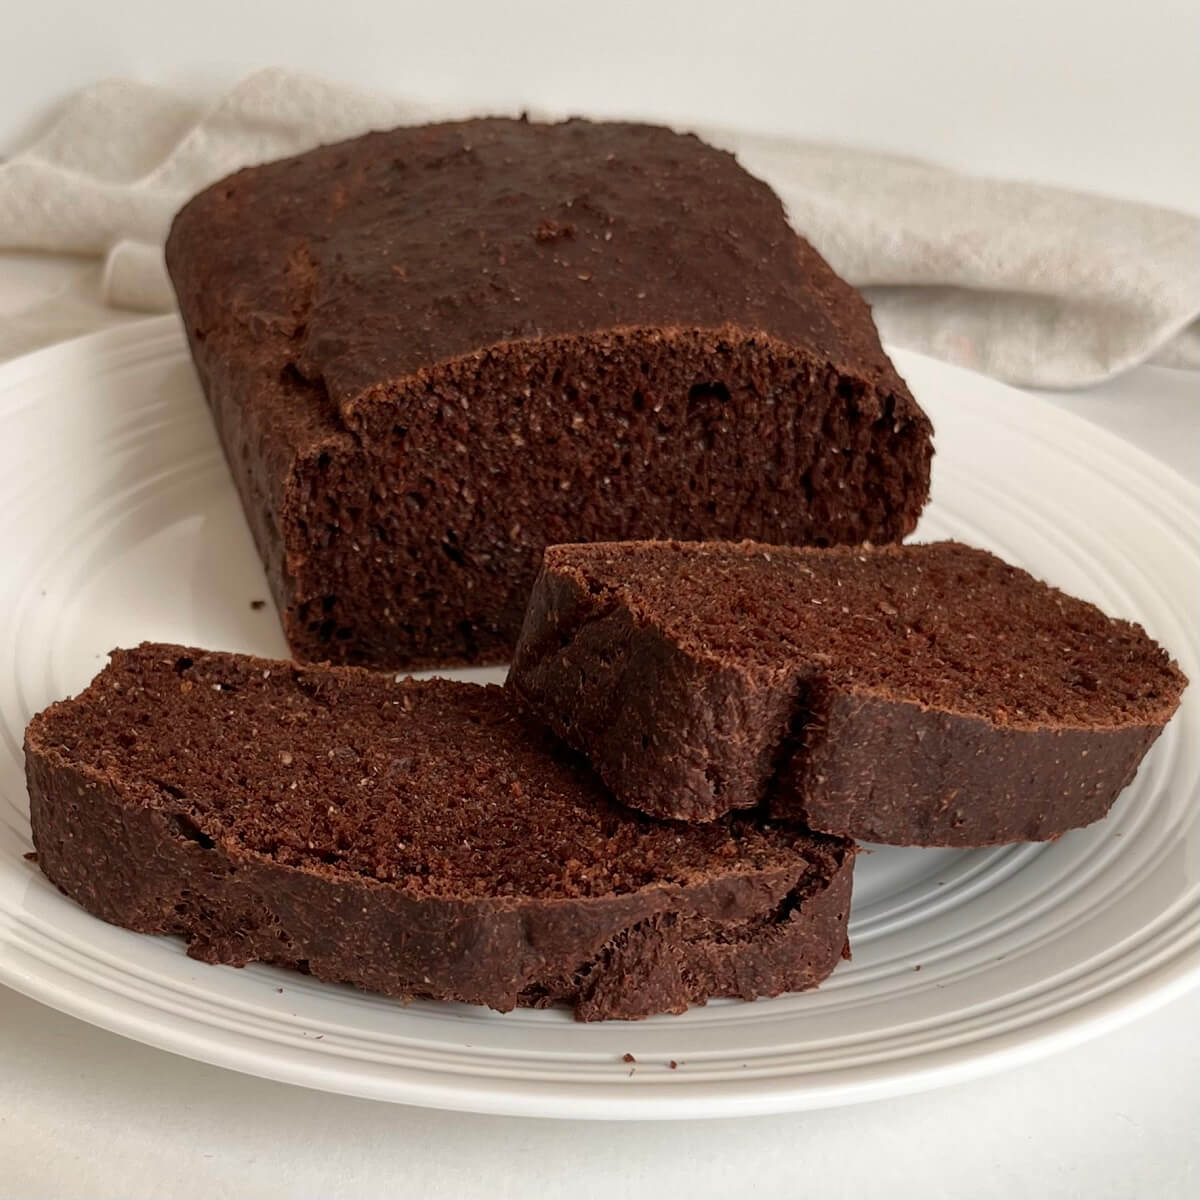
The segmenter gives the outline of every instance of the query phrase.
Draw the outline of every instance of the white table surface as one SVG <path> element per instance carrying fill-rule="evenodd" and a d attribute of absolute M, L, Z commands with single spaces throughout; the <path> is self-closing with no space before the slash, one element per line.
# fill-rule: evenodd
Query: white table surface
<path fill-rule="evenodd" d="M 749 1120 L 645 1125 L 534 1121 L 439 1113 L 329 1096 L 204 1066 L 106 1034 L 0 987 L 0 1197 L 106 1200 L 319 1197 L 650 1197 L 776 1197 L 1053 1198 L 1191 1200 L 1200 1195 L 1200 991 L 1074 1050 L 996 1076 L 932 1093 L 838 1110 Z M 986 7 L 936 0 L 915 7 L 871 0 L 848 6 L 769 3 L 760 21 L 737 24 L 724 0 L 693 0 L 686 18 L 656 14 L 643 59 L 630 60 L 626 29 L 634 8 L 558 0 L 556 22 L 532 0 L 476 6 L 465 24 L 452 3 L 412 6 L 344 0 L 336 7 L 346 36 L 331 40 L 317 0 L 257 3 L 211 0 L 209 23 L 179 25 L 170 4 L 131 0 L 82 7 L 74 0 L 41 0 L 4 16 L 24 50 L 0 74 L 0 151 L 12 148 L 57 95 L 107 73 L 198 85 L 226 83 L 256 64 L 284 62 L 423 96 L 478 96 L 482 105 L 525 99 L 580 110 L 643 112 L 880 145 L 972 169 L 1096 188 L 1191 209 L 1200 209 L 1200 6 L 1193 0 L 1145 0 L 1134 19 L 1117 0 L 1018 0 Z M 1142 367 L 1099 389 L 1046 398 L 1121 434 L 1200 484 L 1200 376 Z M 77 264 L 0 255 L 0 319 L 78 270 Z M 589 54 L 548 55 L 545 38 L 586 11 Z M 425 52 L 462 29 L 477 33 L 453 60 Z M 646 49 L 670 36 L 673 57 Z M 735 70 L 753 54 L 754 73 Z"/>

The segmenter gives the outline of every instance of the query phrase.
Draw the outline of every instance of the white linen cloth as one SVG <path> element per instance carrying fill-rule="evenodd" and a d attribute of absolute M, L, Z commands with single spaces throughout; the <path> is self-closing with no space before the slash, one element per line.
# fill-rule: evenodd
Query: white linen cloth
<path fill-rule="evenodd" d="M 838 272 L 867 292 L 884 339 L 1026 386 L 1067 388 L 1091 385 L 1145 360 L 1200 370 L 1200 220 L 1183 213 L 1050 187 L 962 175 L 924 162 L 849 148 L 700 129 L 699 134 L 735 152 L 744 165 L 779 191 L 796 229 L 816 245 Z M 0 166 L 0 249 L 81 256 L 54 292 L 30 309 L 0 319 L 0 359 L 120 320 L 122 315 L 171 311 L 174 301 L 162 260 L 162 244 L 173 214 L 197 190 L 240 167 L 381 127 L 471 114 L 360 91 L 287 69 L 265 69 L 245 79 L 212 107 L 158 88 L 127 81 L 100 82 L 69 99 L 39 140 Z"/>

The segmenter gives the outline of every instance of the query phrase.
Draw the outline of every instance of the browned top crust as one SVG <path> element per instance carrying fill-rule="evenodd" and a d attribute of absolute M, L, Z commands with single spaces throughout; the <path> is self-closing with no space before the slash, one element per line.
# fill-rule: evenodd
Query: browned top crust
<path fill-rule="evenodd" d="M 752 330 L 802 349 L 911 404 L 911 397 L 882 350 L 866 304 L 788 224 L 780 200 L 728 153 L 657 126 L 572 120 L 556 125 L 500 118 L 383 131 L 236 173 L 197 196 L 178 215 L 168 241 L 168 258 L 190 323 L 204 337 L 242 345 L 249 356 L 290 341 L 295 368 L 309 381 L 320 381 L 347 424 L 375 386 L 508 342 L 635 327 Z"/>

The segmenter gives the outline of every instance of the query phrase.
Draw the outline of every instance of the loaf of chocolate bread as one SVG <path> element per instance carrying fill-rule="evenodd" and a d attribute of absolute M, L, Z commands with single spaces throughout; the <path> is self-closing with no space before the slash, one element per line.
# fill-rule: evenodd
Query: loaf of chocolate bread
<path fill-rule="evenodd" d="M 524 716 L 504 689 L 444 681 L 414 682 L 352 668 L 312 667 L 162 644 L 119 652 L 83 694 L 35 716 L 26 734 L 26 762 L 38 865 L 55 884 L 96 916 L 139 932 L 182 935 L 192 956 L 213 963 L 272 962 L 394 995 L 459 1000 L 501 1009 L 565 1001 L 584 1020 L 675 1012 L 713 996 L 755 997 L 815 986 L 844 954 L 854 848 L 790 823 L 744 817 L 697 827 L 651 820 L 615 804 L 585 765 Z"/>
<path fill-rule="evenodd" d="M 660 127 L 573 120 L 559 125 L 492 119 L 385 131 L 238 173 L 201 193 L 177 215 L 166 253 L 194 358 L 295 656 L 379 666 L 505 661 L 511 654 L 543 549 L 548 543 L 646 537 L 741 538 L 801 545 L 895 541 L 913 528 L 927 495 L 931 453 L 930 425 L 881 348 L 867 306 L 788 225 L 779 199 L 726 153 Z"/>
<path fill-rule="evenodd" d="M 552 547 L 546 553 L 508 683 L 556 732 L 585 754 L 620 800 L 657 816 L 702 821 L 767 801 L 774 814 L 804 819 L 812 828 L 874 842 L 962 847 L 1052 838 L 1104 816 L 1179 703 L 1186 679 L 1138 625 L 1114 619 L 980 550 L 942 542 L 877 548 L 792 549 L 753 544 L 642 543 Z"/>

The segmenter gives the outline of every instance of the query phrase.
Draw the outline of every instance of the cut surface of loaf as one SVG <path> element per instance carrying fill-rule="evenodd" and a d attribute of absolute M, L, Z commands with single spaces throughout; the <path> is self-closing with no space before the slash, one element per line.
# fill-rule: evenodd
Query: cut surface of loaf
<path fill-rule="evenodd" d="M 620 800 L 655 815 L 701 821 L 766 802 L 774 813 L 802 818 L 815 829 L 883 843 L 966 846 L 1051 838 L 1104 816 L 1179 703 L 1186 680 L 1164 651 L 1135 624 L 1111 618 L 980 549 L 944 542 L 873 548 L 792 549 L 752 544 L 640 543 L 552 547 L 547 551 L 509 677 L 509 686 L 590 761 Z"/>
<path fill-rule="evenodd" d="M 298 658 L 383 666 L 508 660 L 544 546 L 554 542 L 670 537 L 822 544 L 897 540 L 913 528 L 927 496 L 932 448 L 929 423 L 881 348 L 867 305 L 789 226 L 778 198 L 726 153 L 660 127 L 573 121 L 557 124 L 491 119 L 391 130 L 239 172 L 198 195 L 177 215 L 166 254 L 196 364 L 294 653 Z"/>
<path fill-rule="evenodd" d="M 419 683 L 351 668 L 313 667 L 167 645 L 121 650 L 81 696 L 54 705 L 33 719 L 25 737 L 32 821 L 39 865 L 50 879 L 95 916 L 140 932 L 182 936 L 193 956 L 212 963 L 272 962 L 397 996 L 458 1000 L 503 1009 L 564 1001 L 582 1020 L 676 1012 L 712 996 L 753 997 L 812 987 L 830 973 L 845 951 L 853 850 L 847 841 L 812 834 L 792 823 L 745 818 L 697 827 L 654 821 L 617 805 L 582 762 L 524 716 L 504 689 L 439 680 Z"/>

